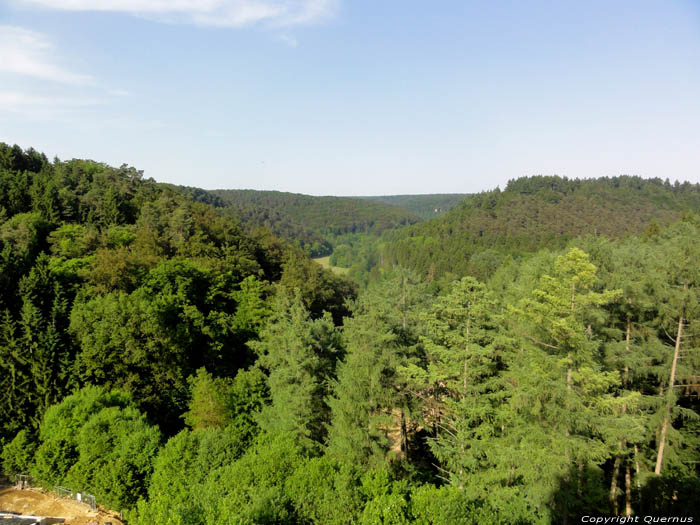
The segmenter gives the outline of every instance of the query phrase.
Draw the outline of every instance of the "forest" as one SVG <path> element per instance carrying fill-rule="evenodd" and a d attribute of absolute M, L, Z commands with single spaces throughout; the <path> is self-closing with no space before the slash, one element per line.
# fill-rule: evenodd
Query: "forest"
<path fill-rule="evenodd" d="M 424 219 L 431 219 L 445 213 L 457 205 L 468 196 L 468 194 L 452 193 L 450 194 L 399 195 L 381 196 L 370 196 L 360 197 L 362 199 L 385 203 L 405 209 L 414 213 Z"/>
<path fill-rule="evenodd" d="M 627 177 L 581 181 L 548 176 L 512 180 L 506 189 L 471 196 L 440 217 L 420 222 L 403 210 L 354 223 L 330 222 L 333 206 L 316 211 L 318 219 L 298 218 L 310 231 L 324 223 L 348 241 L 344 258 L 361 249 L 365 267 L 356 281 L 322 269 L 294 239 L 280 239 L 267 227 L 247 228 L 224 194 L 158 183 L 130 166 L 113 167 L 89 160 L 51 161 L 35 150 L 0 144 L 0 462 L 5 476 L 29 475 L 38 487 L 62 485 L 94 494 L 99 504 L 121 512 L 130 525 L 296 524 L 574 524 L 586 516 L 670 516 L 687 523 L 700 516 L 700 189 L 694 185 Z"/>
<path fill-rule="evenodd" d="M 337 237 L 349 234 L 371 234 L 375 236 L 385 231 L 418 222 L 422 219 L 410 209 L 397 207 L 388 203 L 349 197 L 322 197 L 274 191 L 240 190 L 216 190 L 209 192 L 187 188 L 185 189 L 194 192 L 196 199 L 212 204 L 250 229 L 263 227 L 275 235 L 301 248 L 312 257 L 321 257 L 331 254 Z"/>
<path fill-rule="evenodd" d="M 507 187 L 468 196 L 455 207 L 441 217 L 406 228 L 389 232 L 381 254 L 386 266 L 400 265 L 421 272 L 431 271 L 434 275 L 452 274 L 450 278 L 472 275 L 484 280 L 489 278 L 508 256 L 516 258 L 543 248 L 563 248 L 571 240 L 583 235 L 604 236 L 615 240 L 631 234 L 642 234 L 649 228 L 653 230 L 678 220 L 687 212 L 697 212 L 700 208 L 700 185 L 651 179 L 625 175 L 595 179 L 574 180 L 556 176 L 531 176 L 509 181 Z"/>

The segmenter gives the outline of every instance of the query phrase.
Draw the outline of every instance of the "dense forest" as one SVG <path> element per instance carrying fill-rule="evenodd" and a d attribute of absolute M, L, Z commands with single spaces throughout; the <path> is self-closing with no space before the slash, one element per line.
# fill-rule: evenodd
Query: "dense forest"
<path fill-rule="evenodd" d="M 240 190 L 216 190 L 209 192 L 193 189 L 187 189 L 195 193 L 196 198 L 212 204 L 228 215 L 236 218 L 252 229 L 264 227 L 278 237 L 294 243 L 306 251 L 311 257 L 322 257 L 331 253 L 337 237 L 349 234 L 369 234 L 378 235 L 385 231 L 421 221 L 420 217 L 411 211 L 383 203 L 348 197 L 322 197 L 274 191 Z"/>
<path fill-rule="evenodd" d="M 458 205 L 463 199 L 467 197 L 467 194 L 452 193 L 454 194 L 435 194 L 413 195 L 370 196 L 360 197 L 360 198 L 373 201 L 381 202 L 402 208 L 412 212 L 424 219 L 431 219 L 445 213 L 449 210 Z"/>
<path fill-rule="evenodd" d="M 647 230 L 656 231 L 661 226 L 680 219 L 684 213 L 700 211 L 700 185 L 628 176 L 584 180 L 553 176 L 532 176 L 509 181 L 505 191 L 495 190 L 469 196 L 446 214 L 436 219 L 393 232 L 380 253 L 384 266 L 402 265 L 424 274 L 442 275 L 449 272 L 452 278 L 464 275 L 472 275 L 484 279 L 490 277 L 508 256 L 517 257 L 543 248 L 564 247 L 571 239 L 587 234 L 617 239 L 630 234 L 640 234 Z"/>
<path fill-rule="evenodd" d="M 476 195 L 442 217 L 392 233 L 397 244 L 381 246 L 414 270 L 395 264 L 383 267 L 363 288 L 318 266 L 296 246 L 264 231 L 250 232 L 201 192 L 156 183 L 129 166 L 114 168 L 90 160 L 50 161 L 38 152 L 0 144 L 0 455 L 5 475 L 27 474 L 40 486 L 62 485 L 94 494 L 100 504 L 123 512 L 129 524 L 456 524 L 535 524 L 580 522 L 583 515 L 700 517 L 700 310 L 700 222 L 697 187 L 624 177 L 594 181 L 536 178 L 513 181 L 505 191 Z M 482 250 L 508 250 L 493 270 L 476 272 L 453 258 L 462 242 L 470 265 Z M 444 250 L 421 253 L 418 234 L 433 233 Z"/>

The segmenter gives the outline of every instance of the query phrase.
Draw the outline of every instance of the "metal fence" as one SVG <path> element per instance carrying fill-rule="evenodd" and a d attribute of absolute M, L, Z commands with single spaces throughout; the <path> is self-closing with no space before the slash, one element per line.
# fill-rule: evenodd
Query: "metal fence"
<path fill-rule="evenodd" d="M 56 492 L 59 496 L 74 499 L 79 502 L 85 503 L 90 506 L 92 510 L 97 510 L 96 500 L 94 496 L 90 494 L 83 492 L 76 492 L 71 489 L 67 487 L 59 486 L 55 486 L 54 488 Z"/>
<path fill-rule="evenodd" d="M 58 496 L 76 500 L 76 501 L 84 503 L 91 507 L 92 510 L 97 510 L 96 500 L 95 496 L 85 492 L 77 492 L 70 488 L 62 486 L 55 486 L 54 489 Z M 16 488 L 21 490 L 29 488 L 32 478 L 28 475 L 19 474 L 15 476 L 15 484 Z"/>

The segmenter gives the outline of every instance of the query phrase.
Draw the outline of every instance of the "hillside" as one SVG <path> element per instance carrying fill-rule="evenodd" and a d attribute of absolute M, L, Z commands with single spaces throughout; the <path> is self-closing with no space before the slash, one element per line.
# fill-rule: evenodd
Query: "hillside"
<path fill-rule="evenodd" d="M 242 190 L 215 190 L 209 193 L 218 199 L 215 204 L 229 214 L 237 217 L 248 226 L 264 226 L 281 238 L 297 242 L 309 254 L 315 256 L 329 255 L 331 248 L 328 239 L 339 235 L 361 233 L 379 234 L 387 230 L 419 222 L 421 218 L 414 213 L 388 204 L 349 197 L 321 197 L 274 191 Z"/>
<path fill-rule="evenodd" d="M 511 180 L 504 191 L 496 190 L 469 196 L 444 216 L 392 233 L 383 251 L 384 266 L 397 264 L 435 275 L 450 273 L 458 275 L 470 274 L 485 278 L 492 274 L 507 255 L 515 256 L 542 248 L 561 248 L 572 238 L 588 234 L 619 238 L 631 234 L 641 233 L 654 224 L 661 225 L 678 219 L 687 211 L 693 212 L 700 209 L 700 186 L 695 184 L 643 179 L 635 176 L 625 176 L 587 180 L 573 180 L 556 176 L 536 176 Z"/>
<path fill-rule="evenodd" d="M 338 322 L 348 312 L 343 303 L 354 296 L 353 284 L 309 260 L 297 249 L 269 235 L 252 237 L 241 230 L 237 222 L 217 214 L 213 208 L 167 186 L 142 177 L 141 171 L 125 166 L 117 168 L 89 160 L 49 161 L 43 154 L 0 143 L 0 390 L 0 441 L 25 426 L 37 425 L 47 407 L 73 390 L 76 384 L 101 384 L 138 394 L 138 406 L 167 430 L 183 425 L 178 418 L 187 394 L 187 377 L 202 366 L 219 373 L 230 373 L 253 362 L 254 356 L 245 343 L 256 335 L 260 323 L 250 316 L 264 316 L 263 302 L 275 282 L 300 291 L 305 304 L 318 316 L 328 310 Z"/>
<path fill-rule="evenodd" d="M 453 193 L 455 194 L 435 194 L 413 195 L 361 196 L 362 199 L 388 204 L 402 208 L 415 214 L 426 220 L 442 215 L 459 204 L 463 200 L 469 195 L 467 194 Z"/>
<path fill-rule="evenodd" d="M 688 214 L 674 224 L 616 241 L 588 235 L 557 251 L 545 249 L 500 266 L 491 279 L 432 280 L 403 268 L 371 268 L 375 276 L 359 294 L 349 281 L 309 260 L 300 250 L 263 232 L 251 235 L 213 207 L 226 208 L 216 196 L 144 180 L 139 170 L 83 160 L 62 161 L 0 143 L 0 410 L 0 471 L 11 479 L 23 474 L 28 484 L 94 496 L 97 505 L 119 512 L 130 525 L 240 523 L 346 524 L 351 523 L 573 523 L 592 513 L 698 516 L 700 413 L 697 393 L 700 286 L 700 215 Z M 540 244 L 550 247 L 591 227 L 620 234 L 697 206 L 698 187 L 627 178 L 588 181 L 536 178 L 513 181 L 506 191 L 474 196 L 444 217 L 408 229 L 432 228 L 448 257 L 460 238 L 473 258 L 517 255 Z M 379 236 L 346 232 L 347 248 L 322 261 L 328 267 L 337 259 L 370 268 L 377 248 L 398 231 Z M 27 490 L 0 493 L 0 507 L 65 515 L 74 511 Z M 95 513 L 90 523 L 108 519 Z"/>

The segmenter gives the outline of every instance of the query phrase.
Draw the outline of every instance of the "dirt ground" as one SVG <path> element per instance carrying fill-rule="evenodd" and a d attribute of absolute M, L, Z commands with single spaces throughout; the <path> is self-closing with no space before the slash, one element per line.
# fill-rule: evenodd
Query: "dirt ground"
<path fill-rule="evenodd" d="M 123 525 L 122 521 L 113 515 L 101 509 L 94 511 L 87 505 L 70 499 L 60 498 L 51 492 L 43 492 L 37 489 L 30 489 L 20 490 L 6 485 L 0 487 L 0 510 L 19 514 L 49 517 L 65 518 L 65 525 L 103 525 L 110 522 L 114 525 Z"/>

